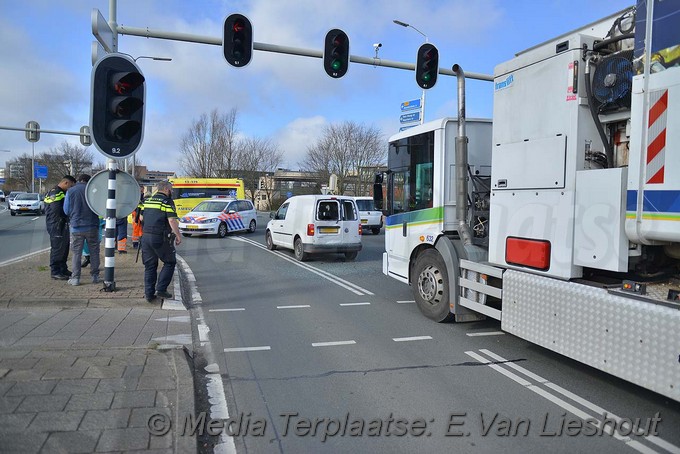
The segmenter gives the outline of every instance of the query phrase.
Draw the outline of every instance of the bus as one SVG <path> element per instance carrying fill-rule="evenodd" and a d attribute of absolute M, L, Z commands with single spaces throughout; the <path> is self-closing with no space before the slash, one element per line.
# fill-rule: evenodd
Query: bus
<path fill-rule="evenodd" d="M 243 180 L 239 178 L 193 178 L 186 177 L 182 178 L 173 178 L 168 180 L 173 185 L 172 196 L 176 207 L 177 213 L 180 218 L 188 214 L 201 201 L 217 197 L 245 199 L 244 185 Z"/>

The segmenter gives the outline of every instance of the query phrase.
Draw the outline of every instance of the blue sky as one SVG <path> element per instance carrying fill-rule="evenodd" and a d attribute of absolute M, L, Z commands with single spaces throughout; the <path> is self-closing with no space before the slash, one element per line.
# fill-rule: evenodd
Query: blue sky
<path fill-rule="evenodd" d="M 119 51 L 136 57 L 141 55 L 171 57 L 172 62 L 138 60 L 147 80 L 145 140 L 136 156 L 151 169 L 180 171 L 178 150 L 181 137 L 200 115 L 216 108 L 224 113 L 235 107 L 238 111 L 238 129 L 242 135 L 272 139 L 284 153 L 284 166 L 295 169 L 326 124 L 350 120 L 379 127 L 387 138 L 399 130 L 400 103 L 421 96 L 412 71 L 353 64 L 344 78 L 332 79 L 326 75 L 320 59 L 256 51 L 249 66 L 235 69 L 225 62 L 220 46 L 126 36 L 120 36 Z M 324 36 L 331 27 L 345 30 L 350 37 L 351 55 L 374 57 L 374 43 L 383 43 L 378 55 L 381 59 L 414 63 L 416 51 L 424 38 L 414 30 L 393 24 L 393 18 L 408 22 L 421 31 L 440 49 L 440 67 L 449 68 L 457 62 L 465 71 L 492 74 L 496 65 L 512 58 L 515 53 L 631 6 L 634 1 L 551 0 L 541 1 L 451 0 L 447 1 L 417 0 L 338 1 L 291 0 L 220 1 L 214 0 L 117 0 L 117 22 L 122 25 L 188 33 L 221 39 L 223 18 L 237 11 L 251 18 L 256 42 L 322 50 Z M 76 131 L 89 122 L 92 29 L 90 16 L 95 7 L 108 19 L 109 0 L 2 0 L 0 10 L 0 126 L 23 127 L 28 120 L 38 121 L 43 129 Z M 440 75 L 437 85 L 427 92 L 425 120 L 456 115 L 456 78 Z M 467 81 L 467 117 L 492 117 L 492 86 L 490 82 Z M 31 145 L 20 132 L 0 130 L 0 149 L 9 149 L 12 153 L 0 153 L 0 166 L 8 158 L 31 152 Z M 43 134 L 35 146 L 36 154 L 56 147 L 65 140 L 79 145 L 75 136 Z M 92 146 L 92 151 L 103 161 L 103 156 Z"/>

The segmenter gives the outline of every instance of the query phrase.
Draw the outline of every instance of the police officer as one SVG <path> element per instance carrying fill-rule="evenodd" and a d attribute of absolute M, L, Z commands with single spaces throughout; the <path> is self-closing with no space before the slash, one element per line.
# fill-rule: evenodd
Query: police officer
<path fill-rule="evenodd" d="M 173 298 L 167 289 L 172 279 L 176 263 L 175 246 L 181 244 L 181 238 L 178 226 L 178 221 L 175 206 L 171 197 L 172 185 L 167 181 L 157 183 L 157 191 L 144 202 L 143 214 L 142 258 L 145 267 L 144 282 L 145 295 L 147 302 L 152 303 L 157 297 L 166 298 Z M 163 262 L 163 267 L 157 277 L 158 259 Z"/>
<path fill-rule="evenodd" d="M 46 206 L 46 226 L 50 239 L 51 250 L 50 253 L 50 258 L 51 278 L 57 280 L 68 280 L 71 274 L 67 267 L 67 260 L 69 252 L 69 236 L 68 217 L 63 210 L 65 194 L 68 189 L 75 185 L 76 181 L 74 177 L 70 175 L 65 175 L 57 185 L 48 192 L 44 199 Z"/>

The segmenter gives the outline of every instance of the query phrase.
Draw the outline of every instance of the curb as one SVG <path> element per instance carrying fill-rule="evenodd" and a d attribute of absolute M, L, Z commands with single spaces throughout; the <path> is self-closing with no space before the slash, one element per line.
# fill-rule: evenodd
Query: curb
<path fill-rule="evenodd" d="M 1 262 L 0 263 L 0 267 L 8 266 L 9 265 L 28 259 L 32 257 L 48 251 L 52 248 L 47 248 L 27 254 L 11 259 Z"/>
<path fill-rule="evenodd" d="M 177 405 L 173 419 L 175 422 L 174 439 L 175 452 L 183 453 L 186 452 L 197 452 L 197 441 L 195 435 L 181 434 L 182 423 L 187 415 L 194 414 L 196 410 L 194 392 L 185 392 L 185 390 L 194 389 L 194 374 L 185 349 L 176 348 L 171 351 L 172 358 L 175 369 L 177 384 L 176 388 L 177 396 Z"/>

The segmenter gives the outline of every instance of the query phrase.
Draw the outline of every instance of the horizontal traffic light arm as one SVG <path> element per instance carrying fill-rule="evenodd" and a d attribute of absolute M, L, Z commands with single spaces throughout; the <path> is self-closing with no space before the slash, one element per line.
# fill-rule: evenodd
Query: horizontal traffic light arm
<path fill-rule="evenodd" d="M 222 46 L 222 37 L 217 38 L 208 36 L 166 31 L 155 29 L 133 27 L 122 25 L 118 25 L 117 30 L 119 34 L 149 38 L 153 38 L 213 45 Z M 270 44 L 253 42 L 253 50 L 277 53 L 323 59 L 323 51 Z M 370 57 L 363 57 L 354 55 L 350 55 L 350 62 L 354 63 L 398 69 L 415 71 L 415 64 Z M 493 76 L 481 73 L 471 72 L 465 72 L 465 78 L 487 81 L 493 81 Z M 440 67 L 437 74 L 456 77 L 455 73 L 449 68 L 442 68 Z"/>

